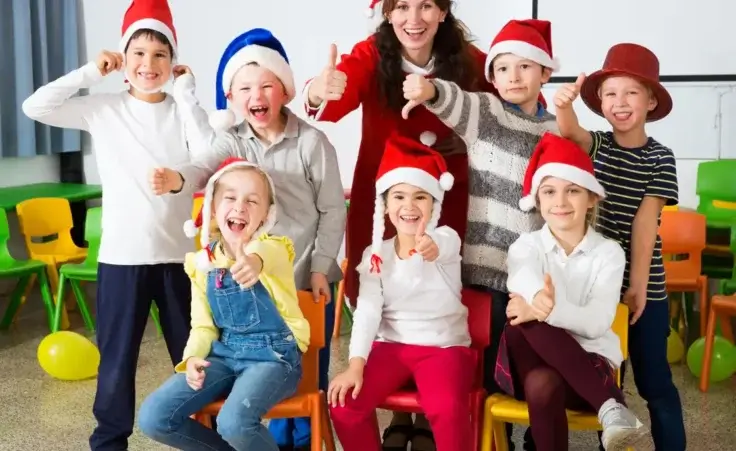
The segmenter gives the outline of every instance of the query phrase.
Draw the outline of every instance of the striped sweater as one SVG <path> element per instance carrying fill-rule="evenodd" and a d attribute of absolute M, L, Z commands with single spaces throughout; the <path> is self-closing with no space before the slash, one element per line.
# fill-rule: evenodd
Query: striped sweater
<path fill-rule="evenodd" d="M 507 292 L 507 272 L 506 262 L 508 249 L 522 233 L 532 232 L 541 228 L 543 221 L 537 212 L 524 212 L 519 208 L 523 179 L 530 157 L 541 136 L 548 130 L 559 134 L 555 116 L 545 111 L 537 117 L 525 114 L 513 105 L 506 104 L 492 94 L 463 92 L 455 83 L 433 79 L 438 94 L 434 102 L 427 102 L 424 106 L 458 134 L 467 144 L 470 169 L 468 220 L 463 252 L 463 282 L 468 285 L 476 285 Z"/>

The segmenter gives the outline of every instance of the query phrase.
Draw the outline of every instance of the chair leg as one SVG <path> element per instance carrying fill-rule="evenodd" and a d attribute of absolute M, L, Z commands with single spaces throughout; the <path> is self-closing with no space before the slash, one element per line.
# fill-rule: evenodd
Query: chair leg
<path fill-rule="evenodd" d="M 23 300 L 24 293 L 28 285 L 32 275 L 26 275 L 19 278 L 17 283 L 13 291 L 10 296 L 10 300 L 2 319 L 0 322 L 0 330 L 6 330 L 10 327 L 14 320 L 18 310 Z"/>
<path fill-rule="evenodd" d="M 336 451 L 336 448 L 334 438 L 334 434 L 331 425 L 327 403 L 326 396 L 324 393 L 320 393 L 320 402 L 322 405 L 322 412 L 321 416 L 322 428 L 323 440 L 325 445 L 326 451 Z"/>
<path fill-rule="evenodd" d="M 493 421 L 492 424 L 493 433 L 495 440 L 495 451 L 509 451 L 509 447 L 508 438 L 506 432 L 505 423 L 500 421 Z"/>
<path fill-rule="evenodd" d="M 699 298 L 700 321 L 700 330 L 699 332 L 701 337 L 705 335 L 706 331 L 707 324 L 708 308 L 708 278 L 702 275 L 699 279 L 699 292 L 700 300 Z"/>
<path fill-rule="evenodd" d="M 45 270 L 41 269 L 38 274 L 39 284 L 42 299 L 47 315 L 49 327 L 51 333 L 58 331 L 58 323 L 56 320 L 56 307 L 54 303 L 53 292 L 49 283 Z M 56 331 L 53 327 L 57 327 Z"/>
<path fill-rule="evenodd" d="M 91 332 L 95 332 L 95 322 L 89 310 L 87 303 L 86 297 L 82 288 L 77 280 L 71 279 L 70 278 L 69 282 L 75 296 L 78 307 L 83 319 L 86 328 Z"/>
<path fill-rule="evenodd" d="M 150 311 L 150 315 L 154 321 L 155 325 L 156 325 L 157 331 L 159 337 L 163 335 L 162 326 L 161 328 L 159 313 L 159 312 L 154 300 L 151 305 Z"/>
<path fill-rule="evenodd" d="M 335 291 L 334 298 L 335 318 L 332 338 L 334 340 L 338 339 L 341 331 L 342 315 L 344 300 L 344 283 L 345 285 L 344 279 L 339 282 Z"/>
<path fill-rule="evenodd" d="M 322 425 L 323 398 L 321 393 L 312 398 L 312 405 L 310 411 L 311 441 L 311 451 L 322 451 L 323 436 Z"/>
<path fill-rule="evenodd" d="M 717 318 L 713 305 L 711 304 L 709 311 L 707 326 L 705 337 L 705 347 L 699 387 L 701 392 L 707 392 L 709 385 L 710 370 L 715 333 L 715 325 Z"/>
<path fill-rule="evenodd" d="M 492 416 L 490 410 L 492 406 L 492 402 L 489 400 L 485 402 L 483 407 L 482 430 L 481 444 L 480 451 L 492 451 L 494 443 L 494 434 L 492 420 Z"/>
<path fill-rule="evenodd" d="M 59 332 L 62 328 L 62 316 L 65 309 L 63 302 L 65 292 L 65 288 L 67 280 L 66 276 L 63 274 L 61 274 L 57 286 L 57 294 L 56 292 L 54 311 L 52 329 L 51 327 L 52 333 Z M 42 278 L 47 279 L 46 273 L 38 278 Z"/>

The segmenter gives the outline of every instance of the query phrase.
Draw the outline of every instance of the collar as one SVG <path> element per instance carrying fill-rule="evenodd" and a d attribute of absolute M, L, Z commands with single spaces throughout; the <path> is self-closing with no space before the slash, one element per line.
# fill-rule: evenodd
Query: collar
<path fill-rule="evenodd" d="M 538 118 L 540 118 L 544 116 L 547 112 L 541 102 L 537 102 L 537 110 L 535 115 L 534 116 Z M 521 112 L 525 114 L 521 109 L 519 105 L 509 102 L 508 102 L 504 100 L 504 104 L 517 111 Z"/>
<path fill-rule="evenodd" d="M 581 253 L 585 254 L 593 250 L 598 243 L 600 236 L 591 226 L 588 226 L 585 235 L 581 241 L 573 250 L 570 254 L 571 256 L 577 253 Z M 542 243 L 545 254 L 549 253 L 557 249 L 562 249 L 557 240 L 550 231 L 549 227 L 546 223 L 540 231 Z"/>
<path fill-rule="evenodd" d="M 425 67 L 421 67 L 416 65 L 406 59 L 402 57 L 402 70 L 407 73 L 412 74 L 416 74 L 426 76 L 431 75 L 434 71 L 435 67 L 435 59 L 433 55 Z"/>
<path fill-rule="evenodd" d="M 297 138 L 299 130 L 299 118 L 288 108 L 283 106 L 282 111 L 285 115 L 286 113 L 287 120 L 285 128 L 281 138 L 276 140 L 272 145 L 275 145 L 284 140 L 284 139 Z M 246 139 L 259 139 L 247 121 L 243 121 L 242 125 L 239 129 L 239 135 Z"/>

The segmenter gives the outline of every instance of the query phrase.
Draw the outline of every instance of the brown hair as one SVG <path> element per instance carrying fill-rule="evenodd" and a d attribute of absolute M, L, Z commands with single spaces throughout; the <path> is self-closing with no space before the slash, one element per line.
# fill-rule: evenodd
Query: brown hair
<path fill-rule="evenodd" d="M 454 0 L 430 0 L 441 10 L 446 13 L 445 21 L 440 23 L 434 40 L 432 52 L 435 59 L 435 69 L 434 76 L 441 79 L 457 83 L 464 91 L 475 91 L 477 75 L 477 64 L 471 52 L 469 32 L 464 24 L 454 16 L 451 10 Z M 388 18 L 400 0 L 383 0 L 382 11 L 384 18 L 374 34 L 377 49 L 380 56 L 377 73 L 377 81 L 380 92 L 387 107 L 396 111 L 400 111 L 406 102 L 403 96 L 403 82 L 405 78 L 405 74 L 402 68 L 402 45 L 389 22 Z"/>
<path fill-rule="evenodd" d="M 269 207 L 275 203 L 275 193 L 272 191 L 268 176 L 261 168 L 253 166 L 239 166 L 227 171 L 228 173 L 240 171 L 247 172 L 255 172 L 260 176 L 267 189 L 268 193 Z M 203 218 L 203 220 L 211 220 L 209 229 L 210 233 L 209 241 L 220 238 L 220 231 L 215 219 L 213 218 Z M 215 207 L 214 209 L 215 199 L 218 191 L 219 183 L 219 178 L 215 183 L 213 189 L 212 209 L 211 210 L 214 217 Z"/>
<path fill-rule="evenodd" d="M 129 47 L 131 41 L 140 37 L 145 37 L 150 40 L 154 41 L 167 46 L 169 51 L 169 57 L 173 58 L 174 53 L 172 44 L 164 34 L 158 31 L 150 29 L 139 29 L 132 34 L 130 38 L 126 44 L 124 51 L 126 54 Z"/>

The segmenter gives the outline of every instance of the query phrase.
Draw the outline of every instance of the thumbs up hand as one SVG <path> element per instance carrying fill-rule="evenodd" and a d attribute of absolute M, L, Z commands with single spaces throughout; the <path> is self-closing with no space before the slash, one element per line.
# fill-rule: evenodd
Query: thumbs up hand
<path fill-rule="evenodd" d="M 243 288 L 250 288 L 258 282 L 260 274 L 263 268 L 263 262 L 257 254 L 245 254 L 245 247 L 251 240 L 255 232 L 260 224 L 249 222 L 234 250 L 235 258 L 235 262 L 231 268 L 231 273 L 234 281 L 238 283 Z"/>
<path fill-rule="evenodd" d="M 439 254 L 439 249 L 435 241 L 428 235 L 426 233 L 427 220 L 422 219 L 417 229 L 415 237 L 415 249 L 416 253 L 420 254 L 425 261 L 432 262 L 438 258 Z"/>
<path fill-rule="evenodd" d="M 347 80 L 346 74 L 336 68 L 338 56 L 338 51 L 335 44 L 331 44 L 329 54 L 328 62 L 326 66 L 318 77 L 314 79 L 309 89 L 308 96 L 310 105 L 316 106 L 321 104 L 324 101 L 331 101 L 340 100 L 345 91 Z"/>
<path fill-rule="evenodd" d="M 423 76 L 418 74 L 408 74 L 403 84 L 404 98 L 409 100 L 402 110 L 402 116 L 404 119 L 408 119 L 409 114 L 412 109 L 421 104 L 432 99 L 436 93 L 436 89 L 433 83 L 432 83 Z"/>
<path fill-rule="evenodd" d="M 169 168 L 155 168 L 151 174 L 149 180 L 150 186 L 155 195 L 162 195 L 171 192 L 176 192 L 182 189 L 183 184 L 183 180 L 180 173 Z"/>
<path fill-rule="evenodd" d="M 550 275 L 545 273 L 544 280 L 544 287 L 535 296 L 533 300 L 532 305 L 538 313 L 537 320 L 541 321 L 545 321 L 554 307 L 555 303 L 555 289 Z"/>
<path fill-rule="evenodd" d="M 581 88 L 586 78 L 586 74 L 581 73 L 575 82 L 562 85 L 555 94 L 554 101 L 556 108 L 561 109 L 570 108 L 575 99 L 579 96 Z"/>

